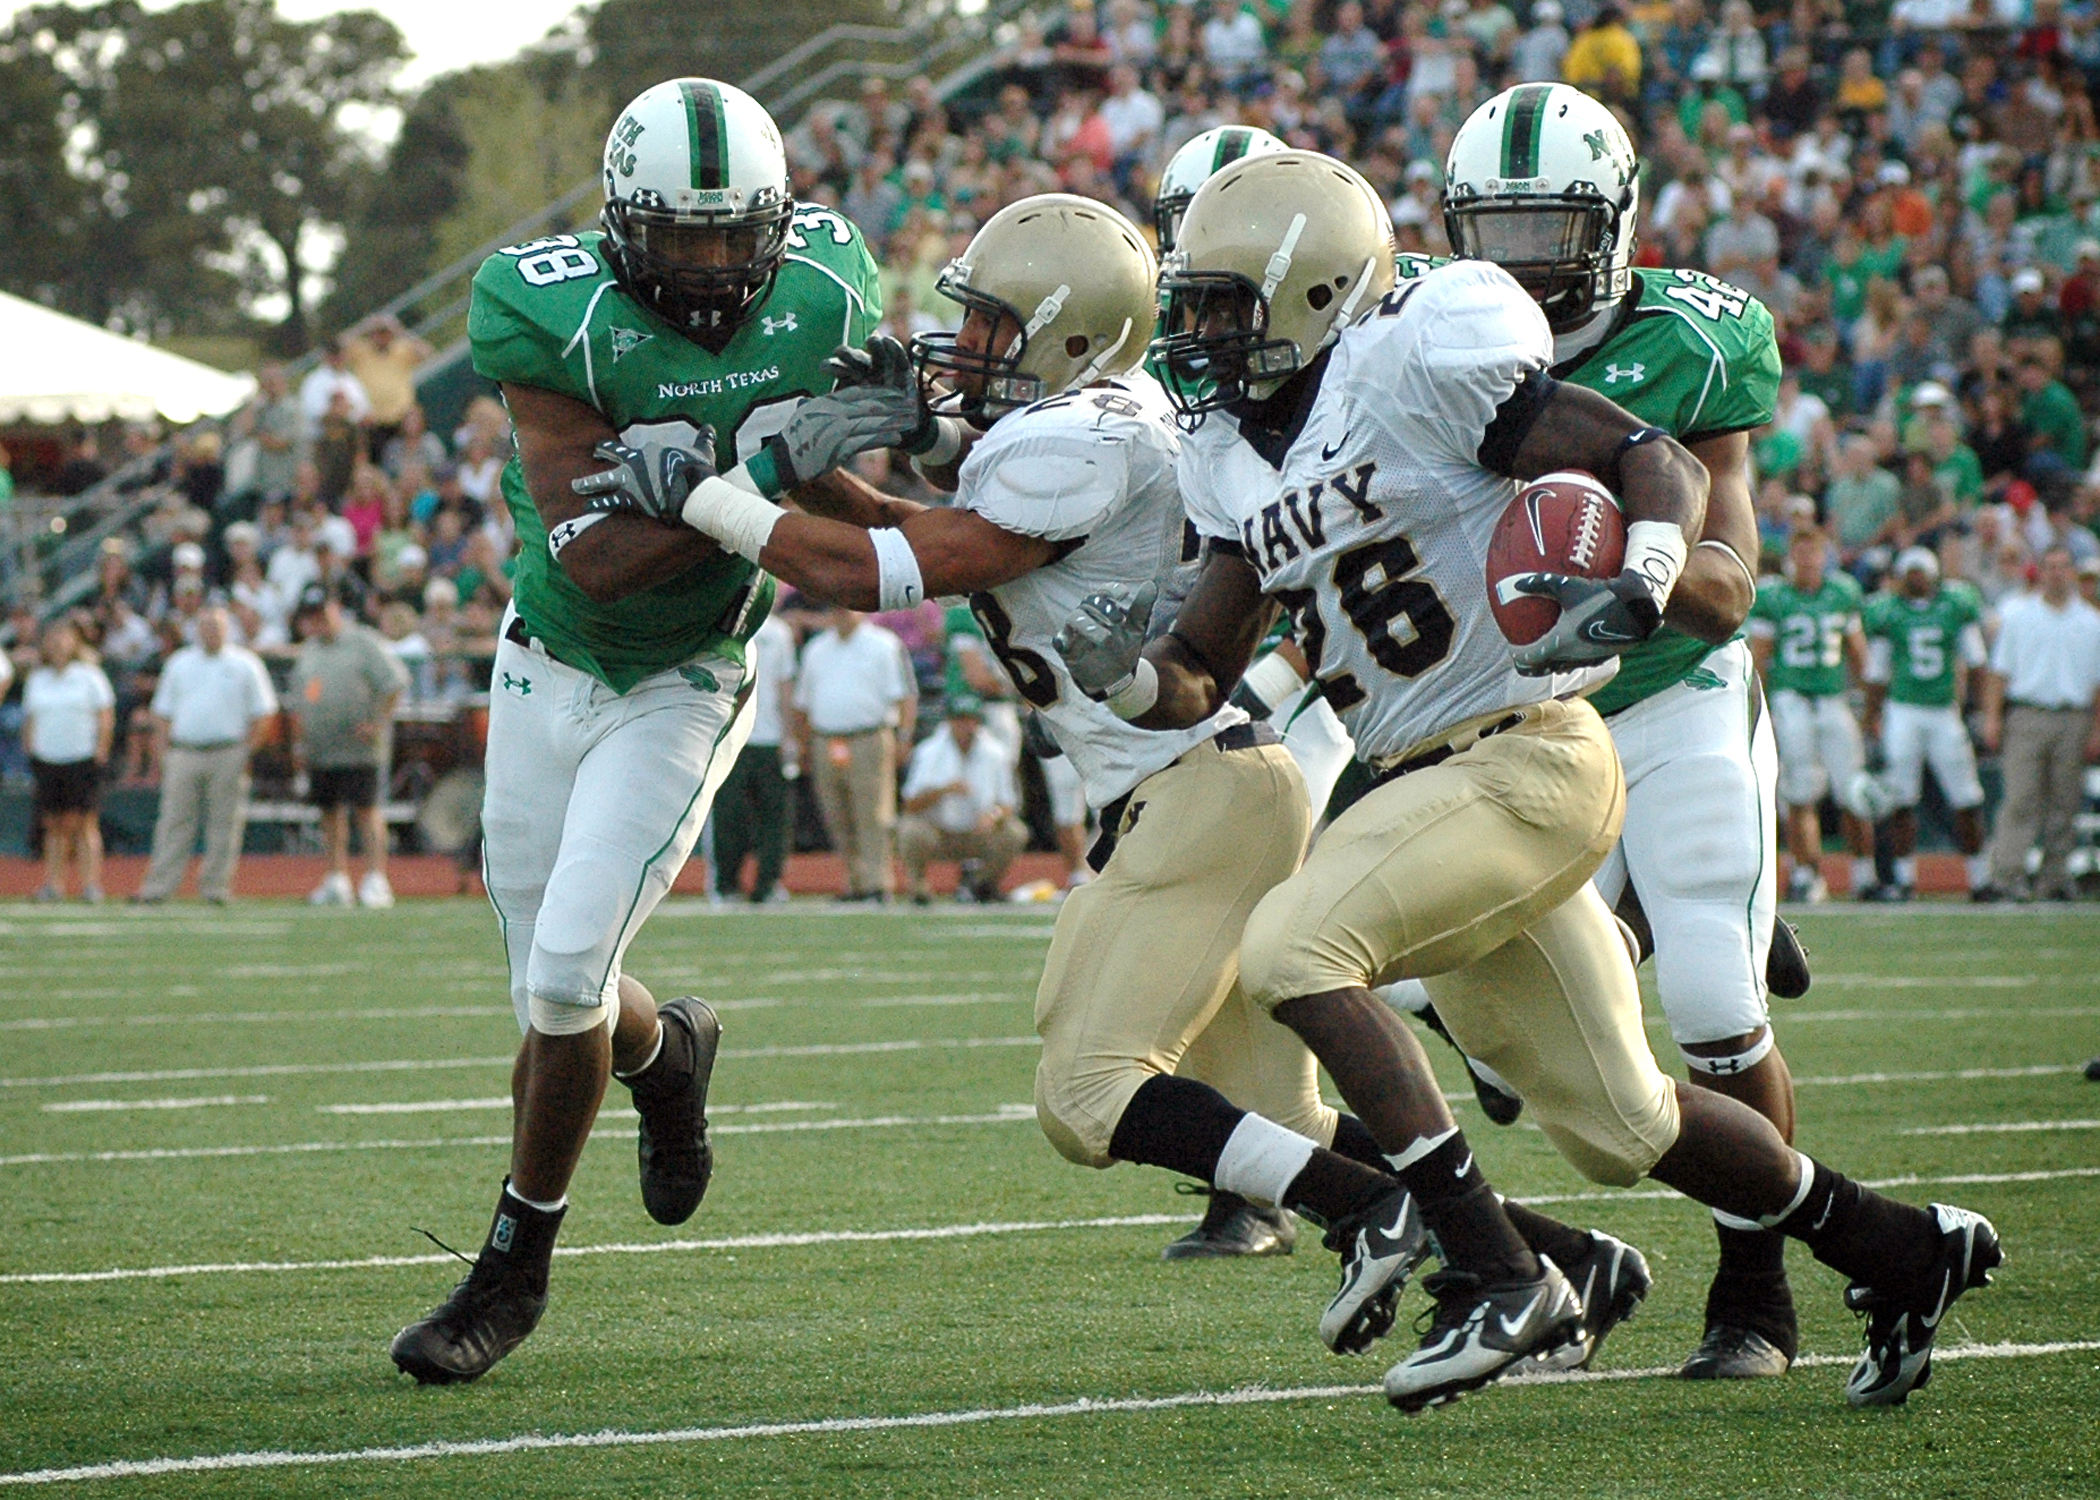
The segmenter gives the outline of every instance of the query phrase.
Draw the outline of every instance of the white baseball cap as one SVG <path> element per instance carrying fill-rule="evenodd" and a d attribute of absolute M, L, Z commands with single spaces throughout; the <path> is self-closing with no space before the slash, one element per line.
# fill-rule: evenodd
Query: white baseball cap
<path fill-rule="evenodd" d="M 2016 294 L 2028 292 L 2041 292 L 2045 286 L 2045 278 L 2039 270 L 2029 266 L 2017 272 L 2011 279 L 2011 290 Z"/>
<path fill-rule="evenodd" d="M 1919 546 L 1904 548 L 1895 559 L 1893 572 L 1899 576 L 1913 572 L 1922 572 L 1936 579 L 1940 573 L 1940 566 L 1936 555 L 1929 549 Z"/>
<path fill-rule="evenodd" d="M 1954 403 L 1954 396 L 1950 389 L 1941 382 L 1928 380 L 1917 385 L 1910 399 L 1912 408 L 1939 407 L 1951 407 Z"/>
<path fill-rule="evenodd" d="M 192 570 L 201 571 L 205 565 L 206 557 L 202 547 L 192 542 L 183 542 L 173 548 L 171 556 L 173 567 L 179 570 Z"/>

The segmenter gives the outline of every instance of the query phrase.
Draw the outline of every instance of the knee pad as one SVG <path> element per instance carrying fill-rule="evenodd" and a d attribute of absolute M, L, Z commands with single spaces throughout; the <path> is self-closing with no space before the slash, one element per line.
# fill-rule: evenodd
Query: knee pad
<path fill-rule="evenodd" d="M 581 1004 L 546 998 L 534 992 L 528 995 L 527 1006 L 531 1029 L 550 1036 L 577 1035 L 601 1026 L 611 1030 L 617 1023 L 619 1007 L 601 1000 L 595 1004 Z"/>
<path fill-rule="evenodd" d="M 1774 1050 L 1776 1037 L 1771 1024 L 1767 1023 L 1757 1031 L 1755 1040 L 1748 1046 L 1734 1053 L 1715 1056 L 1693 1054 L 1680 1043 L 1680 1051 L 1688 1068 L 1695 1072 L 1711 1076 L 1735 1076 L 1749 1071 Z"/>
<path fill-rule="evenodd" d="M 1667 1085 L 1637 1116 L 1621 1115 L 1613 1122 L 1593 1121 L 1578 1124 L 1540 1119 L 1540 1126 L 1561 1156 L 1588 1180 L 1607 1186 L 1631 1187 L 1643 1179 L 1676 1142 L 1682 1124 L 1675 1088 Z"/>

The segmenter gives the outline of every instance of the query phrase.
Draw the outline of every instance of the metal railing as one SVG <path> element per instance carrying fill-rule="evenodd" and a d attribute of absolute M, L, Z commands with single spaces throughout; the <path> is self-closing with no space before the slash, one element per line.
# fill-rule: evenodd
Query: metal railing
<path fill-rule="evenodd" d="M 933 74 L 937 94 L 947 99 L 996 64 L 1000 32 L 1043 0 L 991 0 L 971 13 L 947 7 L 908 26 L 834 25 L 783 54 L 740 84 L 786 126 L 840 82 L 874 76 L 896 81 Z M 89 489 L 52 506 L 44 523 L 62 517 L 64 541 L 33 562 L 26 551 L 6 582 L 11 603 L 36 602 L 44 619 L 71 606 L 93 590 L 95 553 L 104 539 L 127 530 L 158 502 L 157 485 L 126 496 L 172 455 L 172 440 L 123 466 Z M 581 227 L 594 212 L 600 182 L 593 176 L 375 308 L 370 316 L 397 316 L 418 336 L 445 349 L 433 363 L 456 353 L 469 301 L 471 277 L 490 254 L 522 240 Z M 287 367 L 295 379 L 313 366 L 319 355 L 310 351 Z"/>

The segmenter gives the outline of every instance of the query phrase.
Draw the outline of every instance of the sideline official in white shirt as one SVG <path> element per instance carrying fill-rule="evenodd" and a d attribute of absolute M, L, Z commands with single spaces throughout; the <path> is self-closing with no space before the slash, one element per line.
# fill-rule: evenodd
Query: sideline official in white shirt
<path fill-rule="evenodd" d="M 230 642 L 227 611 L 215 606 L 202 611 L 197 620 L 197 642 L 170 656 L 151 705 L 156 730 L 163 739 L 161 798 L 148 873 L 134 901 L 149 904 L 165 900 L 179 888 L 202 826 L 206 848 L 198 879 L 198 895 L 215 905 L 229 901 L 245 820 L 248 760 L 279 707 L 264 666 L 252 652 Z"/>
<path fill-rule="evenodd" d="M 847 867 L 846 900 L 887 901 L 895 888 L 890 846 L 896 820 L 896 767 L 900 749 L 911 743 L 917 708 L 917 688 L 909 657 L 899 636 L 844 608 L 833 611 L 831 628 L 809 638 L 797 671 L 794 703 L 802 718 L 808 750 L 802 763 L 812 769 L 823 816 Z"/>
<path fill-rule="evenodd" d="M 997 900 L 1001 878 L 1025 845 L 1027 832 L 1015 814 L 1018 801 L 1014 775 L 1001 744 L 983 730 L 983 704 L 972 695 L 956 694 L 949 701 L 947 721 L 913 752 L 903 790 L 903 813 L 897 827 L 898 846 L 914 902 L 925 905 L 930 899 L 926 878 L 927 862 L 937 859 L 976 863 L 975 871 L 967 871 L 964 887 L 979 901 Z"/>

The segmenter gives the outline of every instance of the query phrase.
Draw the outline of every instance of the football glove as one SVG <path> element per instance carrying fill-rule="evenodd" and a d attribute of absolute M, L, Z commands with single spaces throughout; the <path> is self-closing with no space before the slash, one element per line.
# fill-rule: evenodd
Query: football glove
<path fill-rule="evenodd" d="M 850 388 L 881 389 L 912 401 L 917 423 L 895 446 L 915 456 L 932 449 L 939 436 L 935 415 L 925 403 L 913 361 L 906 347 L 893 337 L 879 334 L 872 337 L 859 349 L 843 344 L 825 361 L 825 370 L 834 376 L 838 390 Z"/>
<path fill-rule="evenodd" d="M 1052 645 L 1064 661 L 1071 678 L 1084 694 L 1097 701 L 1105 701 L 1132 685 L 1158 595 L 1157 583 L 1149 580 L 1127 595 L 1122 590 L 1088 595 L 1052 638 Z"/>
<path fill-rule="evenodd" d="M 1554 600 L 1561 606 L 1561 615 L 1547 633 L 1531 644 L 1515 648 L 1512 657 L 1520 674 L 1541 676 L 1599 663 L 1621 654 L 1648 639 L 1660 625 L 1661 611 L 1644 576 L 1629 571 L 1607 581 L 1543 572 L 1510 578 L 1508 586 L 1518 593 Z"/>
<path fill-rule="evenodd" d="M 593 456 L 613 467 L 572 480 L 571 491 L 586 498 L 591 511 L 638 514 L 661 521 L 678 522 L 686 499 L 701 482 L 718 473 L 712 455 L 714 436 L 712 427 L 702 426 L 692 433 L 690 447 L 638 434 L 635 444 L 610 439 L 594 446 Z"/>

